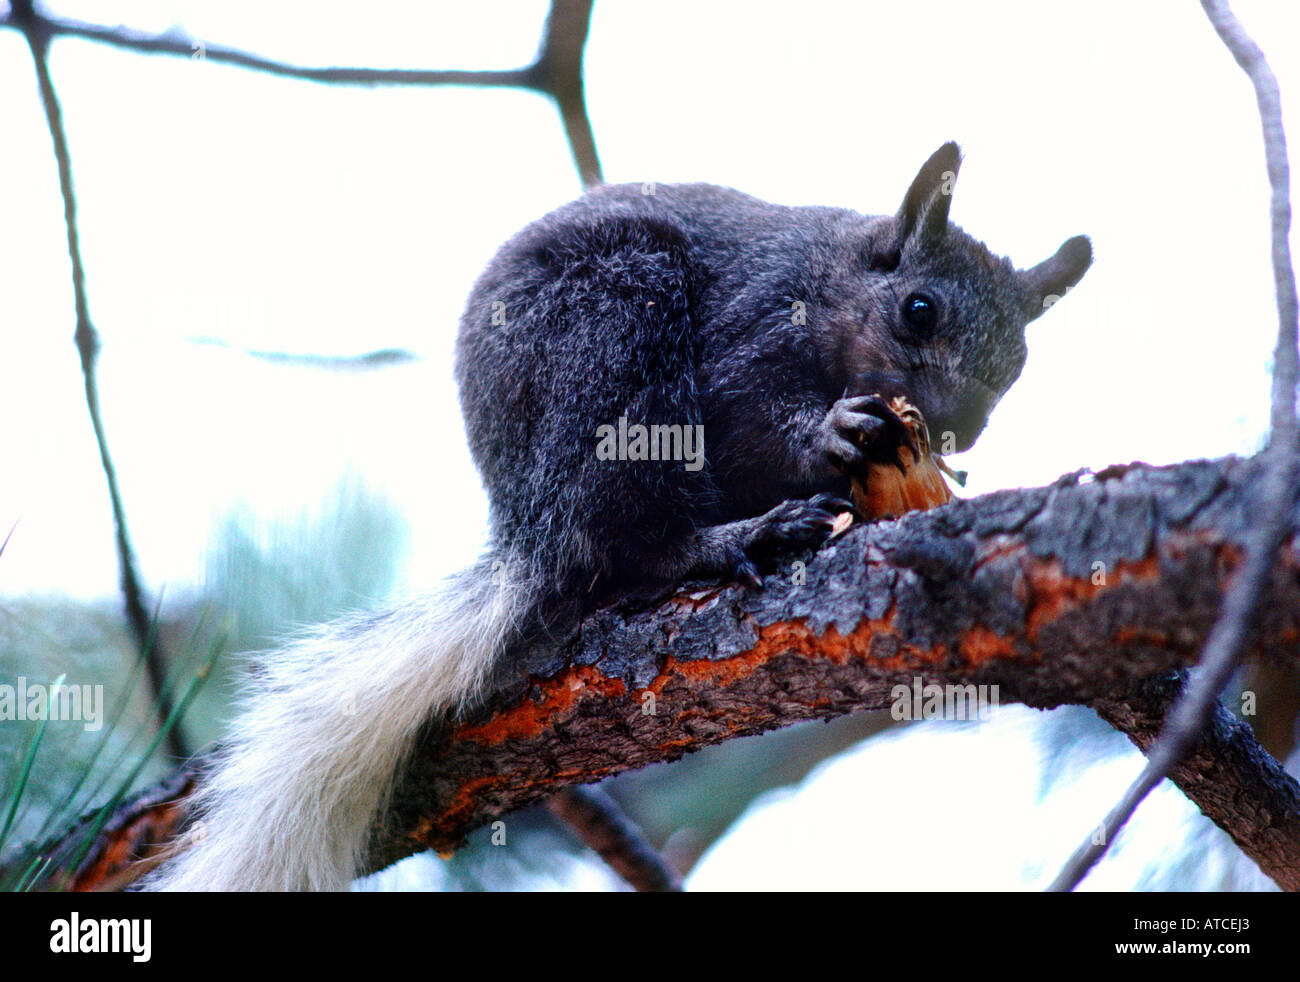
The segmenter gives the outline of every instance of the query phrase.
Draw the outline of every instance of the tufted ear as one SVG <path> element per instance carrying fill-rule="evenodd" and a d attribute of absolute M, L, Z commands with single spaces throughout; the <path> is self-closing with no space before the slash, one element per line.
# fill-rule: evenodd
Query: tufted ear
<path fill-rule="evenodd" d="M 1018 273 L 1026 295 L 1026 310 L 1031 320 L 1039 316 L 1080 280 L 1091 264 L 1092 252 L 1089 238 L 1081 235 L 1068 239 L 1053 256 L 1034 266 Z"/>
<path fill-rule="evenodd" d="M 896 268 L 903 249 L 912 241 L 919 243 L 936 243 L 945 237 L 953 187 L 961 162 L 960 147 L 954 142 L 948 142 L 935 151 L 918 172 L 907 192 L 900 208 L 894 218 L 891 232 L 875 258 L 876 264 L 889 269 Z"/>

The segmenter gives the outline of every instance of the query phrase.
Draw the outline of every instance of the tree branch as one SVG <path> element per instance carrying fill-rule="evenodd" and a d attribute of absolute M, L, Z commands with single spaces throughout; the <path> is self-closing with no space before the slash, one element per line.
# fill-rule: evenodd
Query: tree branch
<path fill-rule="evenodd" d="M 1250 726 L 1217 703 L 1212 706 L 1207 723 L 1188 753 L 1171 769 L 1168 776 L 1202 811 L 1231 836 L 1240 848 L 1287 890 L 1300 889 L 1300 867 L 1297 863 L 1296 843 L 1300 841 L 1300 787 L 1257 741 Z M 1172 706 L 1182 691 L 1186 672 L 1152 680 L 1137 694 L 1122 700 L 1100 700 L 1094 707 L 1102 718 L 1127 735 L 1145 753 L 1149 753 Z"/>
<path fill-rule="evenodd" d="M 231 65 L 280 77 L 331 84 L 372 86 L 405 85 L 419 86 L 456 85 L 483 87 L 514 87 L 540 89 L 533 67 L 505 70 L 430 70 L 300 66 L 197 40 L 178 32 L 159 35 L 147 35 L 122 27 L 110 28 L 68 19 L 53 18 L 35 12 L 31 18 L 45 38 L 70 37 L 92 41 L 137 53 L 171 55 L 189 59 L 197 56 L 207 61 Z M 17 26 L 25 31 L 28 14 L 18 15 L 17 7 L 30 5 L 30 0 L 20 0 L 11 18 L 0 22 L 0 26 Z"/>
<path fill-rule="evenodd" d="M 545 32 L 544 40 L 535 67 L 541 88 L 553 97 L 559 110 L 569 144 L 584 187 L 590 187 L 602 183 L 603 177 L 586 105 L 584 86 L 583 59 L 589 28 L 592 0 L 556 0 L 552 5 Z"/>
<path fill-rule="evenodd" d="M 1229 458 L 1157 468 L 1142 465 L 1069 475 L 1049 487 L 1006 491 L 851 530 L 819 552 L 766 578 L 762 591 L 731 583 L 690 585 L 652 610 L 599 610 L 568 637 L 532 647 L 500 668 L 482 711 L 452 728 L 430 728 L 411 757 L 372 845 L 371 870 L 426 848 L 454 849 L 472 829 L 572 785 L 596 781 L 716 743 L 810 719 L 891 706 L 897 685 L 921 683 L 996 685 L 998 700 L 1045 708 L 1069 703 L 1095 706 L 1144 745 L 1155 711 L 1148 685 L 1194 663 L 1239 564 L 1261 503 L 1262 462 Z M 1195 771 L 1205 752 L 1215 757 L 1217 770 L 1179 785 L 1283 887 L 1300 890 L 1300 787 L 1258 748 L 1247 727 L 1231 726 L 1183 765 Z M 1288 543 L 1270 572 L 1263 606 L 1250 636 L 1249 653 L 1300 665 L 1300 507 L 1292 503 Z M 132 849 L 148 855 L 159 843 L 141 840 Z"/>
<path fill-rule="evenodd" d="M 564 821 L 579 839 L 591 848 L 622 878 L 640 892 L 676 892 L 682 890 L 678 877 L 645 837 L 643 832 L 607 793 L 598 788 L 570 786 L 550 797 L 546 803 L 548 810 Z"/>
<path fill-rule="evenodd" d="M 126 618 L 142 654 L 160 724 L 172 716 L 173 705 L 166 688 L 166 659 L 149 614 L 137 571 L 122 499 L 101 416 L 96 375 L 99 339 L 89 311 L 79 239 L 70 157 L 58 100 L 48 68 L 48 36 L 41 19 L 34 11 L 31 0 L 13 0 L 10 16 L 26 38 L 34 61 L 38 84 L 57 163 L 71 265 L 76 319 L 74 338 L 80 357 L 86 401 L 109 493 L 114 523 L 120 582 Z M 182 760 L 188 753 L 179 724 L 168 730 L 167 741 L 172 755 Z"/>
<path fill-rule="evenodd" d="M 212 45 L 176 32 L 149 36 L 123 27 L 110 28 L 69 19 L 50 18 L 34 10 L 31 0 L 17 0 L 10 15 L 0 19 L 0 27 L 12 27 L 40 38 L 43 45 L 56 36 L 79 38 L 135 52 L 194 58 L 235 66 L 275 76 L 328 84 L 371 86 L 435 86 L 504 87 L 531 90 L 551 97 L 557 105 L 574 160 L 584 187 L 600 184 L 603 179 L 586 105 L 582 74 L 583 59 L 593 0 L 552 0 L 537 59 L 526 67 L 504 70 L 439 70 L 301 66 L 218 45 Z"/>

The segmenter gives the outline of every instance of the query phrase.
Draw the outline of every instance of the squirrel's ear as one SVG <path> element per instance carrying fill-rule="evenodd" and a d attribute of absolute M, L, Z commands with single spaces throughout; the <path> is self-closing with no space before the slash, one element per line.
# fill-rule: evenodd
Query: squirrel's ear
<path fill-rule="evenodd" d="M 1081 235 L 1067 239 L 1052 257 L 1018 274 L 1027 293 L 1027 309 L 1031 320 L 1040 315 L 1080 280 L 1091 264 L 1092 252 L 1089 238 Z"/>
<path fill-rule="evenodd" d="M 960 147 L 954 142 L 948 142 L 935 151 L 918 172 L 907 192 L 901 207 L 894 218 L 892 232 L 885 246 L 878 254 L 876 263 L 885 268 L 895 268 L 905 245 L 912 239 L 923 242 L 938 242 L 946 235 L 949 210 L 954 183 L 961 164 Z"/>

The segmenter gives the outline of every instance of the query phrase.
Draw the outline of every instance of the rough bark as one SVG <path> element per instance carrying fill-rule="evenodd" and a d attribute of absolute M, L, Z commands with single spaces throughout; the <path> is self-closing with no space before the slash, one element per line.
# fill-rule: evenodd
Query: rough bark
<path fill-rule="evenodd" d="M 373 869 L 423 849 L 453 850 L 470 830 L 567 787 L 682 755 L 710 744 L 807 720 L 890 706 L 893 686 L 913 682 L 999 685 L 999 700 L 1046 708 L 1068 703 L 1090 705 L 1146 747 L 1166 703 L 1151 693 L 1193 662 L 1213 622 L 1255 512 L 1259 462 L 1227 458 L 1159 468 L 1140 465 L 1069 475 L 1047 487 L 999 492 L 895 520 L 856 527 L 818 552 L 769 576 L 762 591 L 735 584 L 690 584 L 652 609 L 606 609 L 590 617 L 573 635 L 533 649 L 498 676 L 480 713 L 453 728 L 429 728 L 399 782 L 389 811 L 373 842 Z M 1184 791 L 1283 887 L 1300 889 L 1300 788 L 1226 712 L 1174 777 Z M 1292 507 L 1291 535 L 1274 568 L 1247 655 L 1300 665 L 1300 509 Z"/>
<path fill-rule="evenodd" d="M 1191 752 L 1172 768 L 1168 777 L 1213 821 L 1230 834 L 1239 847 L 1286 890 L 1300 890 L 1300 788 L 1257 741 L 1248 724 L 1217 705 Z M 1101 717 L 1126 734 L 1146 754 L 1159 735 L 1162 723 L 1181 690 L 1183 673 L 1154 680 L 1126 700 L 1101 700 L 1095 707 Z"/>
<path fill-rule="evenodd" d="M 735 584 L 687 589 L 651 612 L 606 610 L 589 618 L 575 635 L 502 673 L 489 706 L 474 720 L 428 734 L 399 786 L 385 827 L 375 840 L 375 864 L 383 865 L 420 848 L 452 849 L 471 828 L 574 782 L 595 780 L 724 740 L 804 720 L 889 705 L 893 686 L 913 682 L 997 684 L 1000 699 L 1045 708 L 1067 703 L 1115 705 L 1142 684 L 1193 663 L 1209 629 L 1255 511 L 1259 462 L 1228 459 L 1160 468 L 1137 466 L 1063 478 L 1050 487 L 1002 492 L 854 530 L 807 559 L 801 584 L 791 567 L 756 591 Z M 1297 575 L 1297 516 L 1293 508 L 1292 537 L 1278 564 L 1250 643 L 1251 655 L 1294 660 L 1300 657 L 1300 579 Z M 1284 774 L 1234 771 L 1242 799 L 1262 791 L 1252 783 L 1270 780 L 1286 785 L 1295 814 L 1296 783 Z M 1205 808 L 1212 819 L 1231 825 L 1224 808 Z M 1300 838 L 1291 837 L 1288 856 L 1300 852 Z"/>

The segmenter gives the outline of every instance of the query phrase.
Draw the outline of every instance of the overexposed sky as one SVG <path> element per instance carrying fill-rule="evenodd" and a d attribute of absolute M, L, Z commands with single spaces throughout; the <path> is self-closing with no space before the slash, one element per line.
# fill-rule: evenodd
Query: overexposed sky
<path fill-rule="evenodd" d="M 951 217 L 1024 266 L 1042 259 L 1071 233 L 1090 233 L 1098 260 L 1072 297 L 1030 328 L 1031 360 L 978 446 L 963 459 L 973 491 L 1048 481 L 1071 468 L 1138 459 L 1163 462 L 1253 449 L 1263 431 L 1273 318 L 1267 251 L 1266 186 L 1252 92 L 1193 3 L 1054 5 L 1034 3 L 604 3 L 596 4 L 587 63 L 591 113 L 608 180 L 713 180 L 774 200 L 892 212 L 918 164 L 944 139 L 959 138 L 967 154 Z M 341 473 L 356 469 L 405 508 L 414 528 L 412 587 L 461 566 L 480 541 L 486 509 L 465 449 L 449 364 L 457 319 L 475 274 L 509 233 L 580 191 L 553 108 L 540 96 L 507 90 L 332 88 L 172 57 L 146 57 L 76 40 L 57 40 L 51 57 L 72 151 L 92 312 L 103 338 L 101 398 L 143 572 L 150 585 L 182 588 L 197 577 L 213 518 L 239 499 L 282 515 L 308 508 Z M 16 32 L 0 32 L 0 128 L 7 193 L 0 204 L 0 414 L 5 451 L 0 524 L 21 523 L 0 570 L 0 591 L 112 595 L 117 582 L 107 503 L 81 395 L 57 179 L 26 49 Z M 158 32 L 179 23 L 194 36 L 301 63 L 498 68 L 528 61 L 545 12 L 545 3 L 370 4 L 366 21 L 345 3 L 84 2 L 51 3 L 56 12 Z M 345 354 L 398 345 L 420 353 L 421 362 L 387 372 L 346 376 L 261 364 L 233 351 L 193 343 L 203 336 L 250 348 Z M 1238 11 L 1272 57 L 1285 95 L 1299 90 L 1295 5 L 1241 2 Z"/>
<path fill-rule="evenodd" d="M 1029 329 L 1030 361 L 976 448 L 954 462 L 971 472 L 970 493 L 1049 482 L 1065 471 L 1139 459 L 1161 463 L 1256 449 L 1266 427 L 1268 361 L 1276 328 L 1268 254 L 1267 188 L 1253 92 L 1194 2 L 882 2 L 734 2 L 597 0 L 587 56 L 588 105 L 608 181 L 715 181 L 776 201 L 893 212 L 916 169 L 943 140 L 959 139 L 966 153 L 951 218 L 1023 266 L 1039 261 L 1076 232 L 1092 236 L 1096 262 L 1078 289 Z M 475 275 L 513 231 L 581 191 L 553 105 L 535 94 L 504 90 L 335 87 L 285 80 L 211 63 L 136 54 L 61 38 L 50 60 L 71 146 L 91 310 L 103 340 L 100 379 L 104 415 L 145 582 L 178 598 L 198 582 L 212 526 L 238 502 L 271 517 L 312 510 L 345 473 L 358 473 L 402 508 L 413 530 L 408 589 L 468 563 L 482 541 L 487 508 L 465 446 L 450 366 L 456 323 Z M 0 534 L 19 523 L 0 565 L 0 597 L 34 593 L 114 598 L 117 574 L 107 499 L 82 395 L 56 168 L 25 44 L 15 31 L 0 36 L 0 436 Z M 450 68 L 515 67 L 532 57 L 546 2 L 400 3 L 50 0 L 52 12 L 157 33 L 179 24 L 194 37 L 297 63 Z M 1275 66 L 1295 146 L 1300 135 L 1300 4 L 1241 0 L 1233 5 Z M 739 885 L 741 872 L 765 865 L 782 811 L 769 801 L 765 826 L 745 823 L 701 866 L 696 885 Z M 385 347 L 411 348 L 420 359 L 389 371 L 343 374 L 257 362 L 239 348 L 348 355 Z M 1012 830 L 1029 885 L 1069 853 L 1059 840 L 1025 842 Z M 955 830 L 938 807 L 897 812 L 921 840 Z M 1002 730 L 957 733 L 1016 768 Z M 1082 830 L 1109 804 L 1109 785 L 1078 808 Z M 837 785 L 821 774 L 813 795 L 863 780 L 850 759 Z M 908 757 L 941 784 L 941 755 Z M 836 866 L 810 853 L 805 861 L 833 876 Z M 845 865 L 843 886 L 871 886 Z"/>

